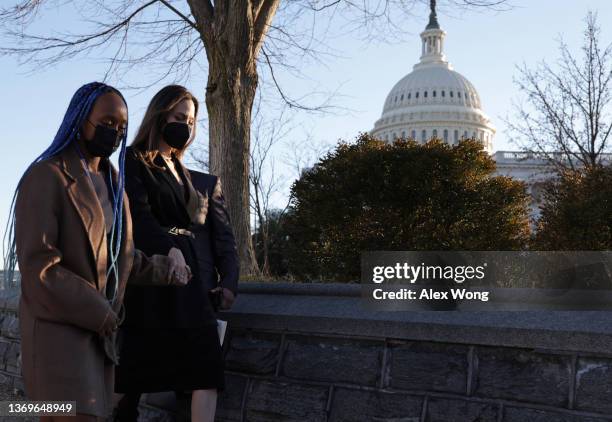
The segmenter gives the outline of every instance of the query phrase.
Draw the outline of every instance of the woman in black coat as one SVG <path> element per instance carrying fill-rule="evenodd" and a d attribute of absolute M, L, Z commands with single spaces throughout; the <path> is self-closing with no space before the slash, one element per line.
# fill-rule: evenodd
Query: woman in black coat
<path fill-rule="evenodd" d="M 144 392 L 175 391 L 179 397 L 188 391 L 192 396 L 192 420 L 214 421 L 217 391 L 224 390 L 224 363 L 217 331 L 214 299 L 218 298 L 222 308 L 229 308 L 234 299 L 238 276 L 238 261 L 235 243 L 225 208 L 219 179 L 215 177 L 215 185 L 198 183 L 195 189 L 190 173 L 181 162 L 184 152 L 194 138 L 198 104 L 194 96 L 181 86 L 173 85 L 164 88 L 154 96 L 146 112 L 136 138 L 127 150 L 125 159 L 126 189 L 130 202 L 134 223 L 134 239 L 136 246 L 148 254 L 167 253 L 173 246 L 179 249 L 183 258 L 192 270 L 193 278 L 185 288 L 128 288 L 125 299 L 125 320 L 121 328 L 119 341 L 120 361 L 116 371 L 115 392 L 125 394 L 118 406 L 115 420 L 135 422 L 140 394 Z M 217 282 L 218 272 L 222 283 Z"/>

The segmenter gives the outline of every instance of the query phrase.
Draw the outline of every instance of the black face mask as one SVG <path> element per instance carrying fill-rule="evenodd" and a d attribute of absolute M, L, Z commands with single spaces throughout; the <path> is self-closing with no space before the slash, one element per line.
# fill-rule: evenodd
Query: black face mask
<path fill-rule="evenodd" d="M 109 158 L 117 149 L 122 141 L 117 130 L 101 125 L 97 125 L 95 128 L 95 132 L 93 138 L 84 142 L 85 146 L 90 155 L 96 157 Z"/>
<path fill-rule="evenodd" d="M 191 136 L 191 132 L 189 127 L 187 123 L 179 122 L 168 122 L 164 127 L 162 131 L 162 135 L 165 142 L 170 146 L 177 149 L 183 149 Z"/>

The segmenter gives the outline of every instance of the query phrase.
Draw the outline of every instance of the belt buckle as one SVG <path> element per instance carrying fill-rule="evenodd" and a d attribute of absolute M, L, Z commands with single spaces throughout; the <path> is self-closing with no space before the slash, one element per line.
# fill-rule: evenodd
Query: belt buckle
<path fill-rule="evenodd" d="M 195 236 L 191 231 L 174 226 L 168 230 L 168 233 L 175 235 L 182 235 L 187 236 L 193 238 L 195 238 Z"/>

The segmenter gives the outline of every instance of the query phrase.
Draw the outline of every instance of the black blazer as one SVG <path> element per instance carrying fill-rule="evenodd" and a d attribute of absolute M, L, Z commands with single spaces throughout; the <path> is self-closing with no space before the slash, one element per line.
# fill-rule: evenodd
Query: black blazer
<path fill-rule="evenodd" d="M 210 220 L 228 213 L 224 210 L 216 211 L 223 206 L 222 194 L 199 193 L 193 186 L 189 171 L 175 158 L 175 166 L 183 182 L 184 190 L 159 156 L 154 162 L 161 168 L 150 168 L 137 156 L 133 147 L 128 147 L 125 159 L 126 189 L 132 213 L 134 242 L 136 247 L 148 255 L 165 254 L 173 247 L 180 248 L 194 276 L 186 286 L 160 286 L 165 288 L 134 286 L 126 290 L 124 326 L 185 328 L 216 324 L 216 317 L 208 293 L 218 282 L 217 270 L 221 267 L 220 273 L 229 275 L 229 284 L 235 283 L 229 263 L 238 261 L 232 257 L 226 258 L 235 248 L 235 243 L 229 244 L 227 235 L 229 220 L 224 218 L 221 224 L 213 224 L 209 219 L 207 208 L 211 204 Z M 169 229 L 173 227 L 193 231 L 194 237 L 170 233 Z M 224 235 L 213 236 L 218 226 Z M 220 238 L 218 246 L 213 241 Z M 224 252 L 218 256 L 217 251 Z"/>
<path fill-rule="evenodd" d="M 180 164 L 176 167 L 189 196 L 186 200 L 180 190 L 180 186 L 173 175 L 168 169 L 163 159 L 158 156 L 154 162 L 164 170 L 149 167 L 140 160 L 131 146 L 126 149 L 125 166 L 126 182 L 125 187 L 129 199 L 133 217 L 136 223 L 133 228 L 135 241 L 139 242 L 146 254 L 166 254 L 173 246 L 177 246 L 174 237 L 168 233 L 168 229 L 174 227 L 189 229 L 192 225 L 187 205 L 193 206 L 193 201 L 198 201 L 193 196 L 195 192 L 189 192 L 188 172 Z"/>
<path fill-rule="evenodd" d="M 235 240 L 228 212 L 226 208 L 219 177 L 193 170 L 189 170 L 192 183 L 195 189 L 208 198 L 208 207 L 205 224 L 195 229 L 197 246 L 202 253 L 197 256 L 203 259 L 199 264 L 204 267 L 215 267 L 219 276 L 218 285 L 230 289 L 236 296 L 239 277 L 239 259 Z M 211 289 L 216 287 L 217 283 L 209 285 Z"/>

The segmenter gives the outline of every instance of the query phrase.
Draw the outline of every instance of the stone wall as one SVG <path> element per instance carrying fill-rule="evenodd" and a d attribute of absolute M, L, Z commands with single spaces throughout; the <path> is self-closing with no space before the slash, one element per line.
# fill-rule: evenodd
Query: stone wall
<path fill-rule="evenodd" d="M 0 383 L 5 391 L 10 391 L 16 396 L 22 395 L 24 387 L 21 375 L 19 323 L 17 313 L 18 297 L 18 291 L 7 291 L 5 290 L 0 293 Z"/>
<path fill-rule="evenodd" d="M 612 421 L 612 312 L 373 312 L 365 309 L 359 296 L 359 286 L 345 285 L 244 283 L 241 287 L 234 309 L 221 315 L 232 327 L 225 341 L 227 390 L 219 396 L 217 421 L 277 421 L 496 422 L 595 422 Z M 18 333 L 14 298 L 2 301 L 0 350 L 2 381 L 18 389 L 22 387 L 18 364 Z M 141 420 L 171 420 L 176 406 L 172 393 L 158 393 L 145 396 L 141 406 Z"/>
<path fill-rule="evenodd" d="M 437 421 L 478 422 L 577 421 L 601 422 L 612 419 L 612 312 L 370 312 L 362 306 L 357 285 L 244 285 L 234 311 L 225 315 L 232 328 L 226 361 L 230 388 L 219 402 L 218 421 L 399 421 L 406 422 Z"/>

